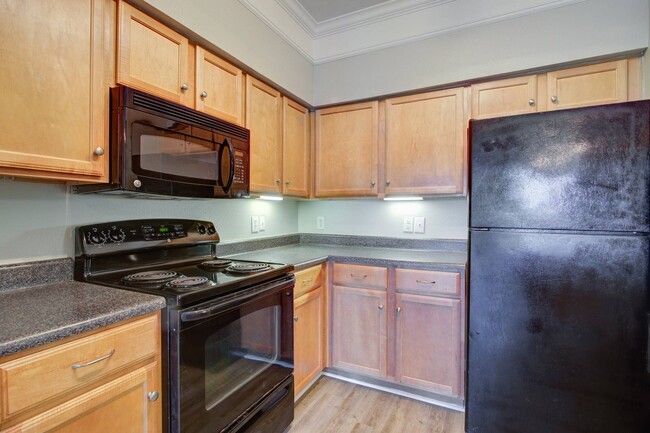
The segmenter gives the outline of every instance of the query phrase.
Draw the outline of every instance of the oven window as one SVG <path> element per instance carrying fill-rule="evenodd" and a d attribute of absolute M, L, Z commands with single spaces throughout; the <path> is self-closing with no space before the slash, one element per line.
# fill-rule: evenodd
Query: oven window
<path fill-rule="evenodd" d="M 243 386 L 252 381 L 278 360 L 281 356 L 280 327 L 280 306 L 276 305 L 254 311 L 218 330 L 205 341 L 205 409 L 209 410 L 239 391 Z"/>
<path fill-rule="evenodd" d="M 213 185 L 217 185 L 220 165 L 217 146 L 211 141 L 138 123 L 133 124 L 134 143 L 139 143 L 133 149 L 133 168 L 136 173 L 152 177 Z"/>

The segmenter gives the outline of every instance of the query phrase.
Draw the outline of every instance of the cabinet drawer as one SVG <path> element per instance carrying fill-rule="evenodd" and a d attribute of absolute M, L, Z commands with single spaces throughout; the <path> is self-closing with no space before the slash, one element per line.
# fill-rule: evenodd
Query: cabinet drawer
<path fill-rule="evenodd" d="M 322 266 L 319 265 L 294 273 L 296 279 L 294 291 L 294 300 L 309 292 L 317 287 L 322 285 Z"/>
<path fill-rule="evenodd" d="M 442 294 L 456 296 L 460 296 L 460 273 L 424 270 L 402 269 L 396 269 L 396 288 L 397 292 L 407 292 L 425 294 Z"/>
<path fill-rule="evenodd" d="M 342 286 L 379 289 L 386 290 L 387 284 L 387 269 L 380 267 L 335 263 L 333 267 L 333 283 Z"/>
<path fill-rule="evenodd" d="M 151 315 L 138 320 L 57 346 L 0 364 L 0 381 L 3 385 L 0 397 L 3 421 L 22 411 L 47 400 L 84 387 L 132 363 L 156 356 L 160 332 L 160 326 L 156 315 Z"/>

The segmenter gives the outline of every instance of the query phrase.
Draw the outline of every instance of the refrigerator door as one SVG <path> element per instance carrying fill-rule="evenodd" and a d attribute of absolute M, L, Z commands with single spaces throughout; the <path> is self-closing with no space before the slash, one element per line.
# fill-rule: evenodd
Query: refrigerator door
<path fill-rule="evenodd" d="M 471 122 L 471 175 L 470 227 L 483 227 L 650 232 L 649 204 L 650 154 L 650 100 L 628 103 L 475 121 Z"/>
<path fill-rule="evenodd" d="M 591 235 L 501 231 L 471 231 L 466 431 L 473 433 L 650 433 L 650 374 L 648 370 L 648 263 L 649 241 L 647 236 Z"/>

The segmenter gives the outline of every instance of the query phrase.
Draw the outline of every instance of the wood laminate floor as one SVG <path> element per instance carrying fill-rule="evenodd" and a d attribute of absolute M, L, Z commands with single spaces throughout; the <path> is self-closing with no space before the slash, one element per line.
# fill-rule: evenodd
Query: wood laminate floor
<path fill-rule="evenodd" d="M 462 433 L 464 429 L 464 414 L 410 399 L 327 377 L 321 377 L 296 406 L 294 422 L 286 433 Z"/>

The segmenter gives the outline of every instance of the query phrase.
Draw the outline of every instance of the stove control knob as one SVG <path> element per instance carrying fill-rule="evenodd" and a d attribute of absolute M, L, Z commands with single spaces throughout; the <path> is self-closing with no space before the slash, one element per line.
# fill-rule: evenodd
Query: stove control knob
<path fill-rule="evenodd" d="M 197 232 L 198 230 L 199 234 L 204 235 L 206 233 L 206 229 L 204 225 L 200 224 L 197 225 Z"/>
<path fill-rule="evenodd" d="M 119 232 L 115 231 L 113 231 L 109 232 L 109 238 L 114 242 L 121 242 L 125 240 L 126 236 L 123 230 L 120 229 Z"/>
<path fill-rule="evenodd" d="M 216 232 L 216 228 L 215 230 L 214 226 L 210 225 L 208 228 L 208 234 L 210 235 L 214 235 Z"/>
<path fill-rule="evenodd" d="M 88 238 L 88 242 L 93 245 L 100 245 L 104 244 L 105 240 L 104 236 L 101 234 L 97 232 L 93 232 L 89 234 Z"/>

